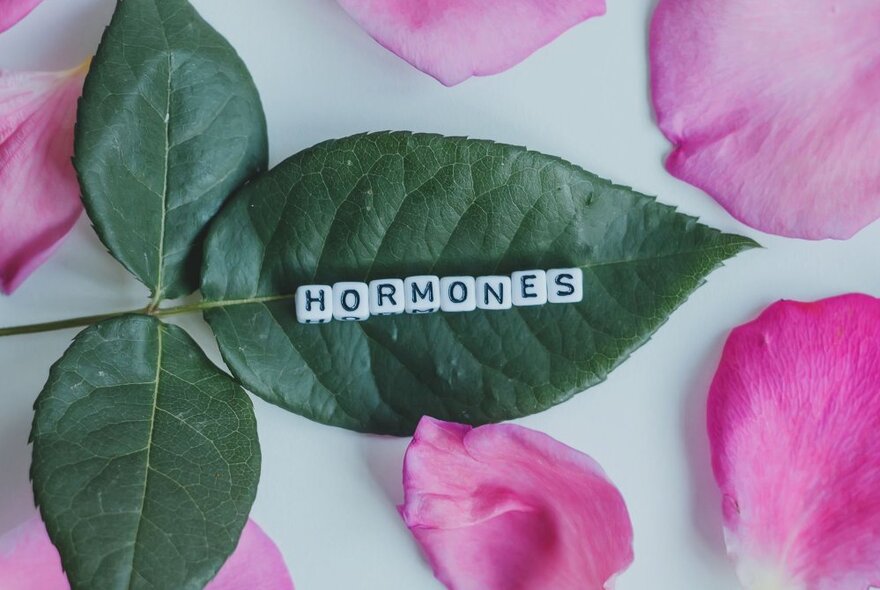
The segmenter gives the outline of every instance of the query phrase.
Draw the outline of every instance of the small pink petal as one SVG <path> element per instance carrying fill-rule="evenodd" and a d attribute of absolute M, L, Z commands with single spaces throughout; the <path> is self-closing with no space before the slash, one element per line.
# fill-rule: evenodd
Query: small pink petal
<path fill-rule="evenodd" d="M 660 0 L 653 18 L 650 47 L 654 107 L 661 130 L 675 146 L 665 165 L 673 175 L 706 191 L 738 219 L 755 228 L 775 234 L 812 239 L 849 237 L 880 216 L 880 88 L 880 2 L 869 0 Z"/>
<path fill-rule="evenodd" d="M 784 301 L 772 305 L 757 319 L 734 330 L 728 340 L 708 398 L 708 424 L 714 472 L 723 496 L 723 513 L 728 550 L 736 560 L 741 580 L 749 590 L 865 590 L 871 585 L 880 587 L 880 300 L 864 295 L 847 295 L 812 303 Z"/>
<path fill-rule="evenodd" d="M 63 570 L 58 552 L 50 540 L 44 525 L 39 516 L 34 516 L 16 529 L 0 537 L 0 587 L 4 590 L 69 590 L 69 585 Z"/>
<path fill-rule="evenodd" d="M 81 93 L 86 67 L 81 67 L 70 71 L 54 73 L 21 73 L 0 71 L 0 291 L 10 293 L 38 266 L 48 257 L 74 225 L 82 209 L 78 184 L 71 160 L 73 149 L 73 132 L 77 99 Z"/>
<path fill-rule="evenodd" d="M 44 525 L 39 516 L 35 516 L 18 528 L 0 538 L 0 589 L 5 590 L 69 590 L 70 586 L 62 569 L 59 554 L 50 541 Z M 281 555 L 276 546 L 253 521 L 248 521 L 241 536 L 238 546 L 212 582 L 206 586 L 206 590 L 242 590 L 246 589 L 273 590 L 294 590 L 293 585 Z"/>
<path fill-rule="evenodd" d="M 399 508 L 404 520 L 430 562 L 437 578 L 452 590 L 509 590 L 517 587 L 532 590 L 600 590 L 613 588 L 614 578 L 632 563 L 632 529 L 626 506 L 620 494 L 595 461 L 541 433 L 513 425 L 490 425 L 477 428 L 425 418 L 421 421 L 406 454 L 404 465 L 405 504 Z"/>
<path fill-rule="evenodd" d="M 275 544 L 254 521 L 248 520 L 237 547 L 213 581 L 206 586 L 206 590 L 295 590 L 282 556 Z"/>
<path fill-rule="evenodd" d="M 41 0 L 0 0 L 0 33 L 10 28 L 21 20 L 26 16 L 38 5 L 43 1 Z"/>
<path fill-rule="evenodd" d="M 344 9 L 379 43 L 416 67 L 448 86 L 458 84 L 473 75 L 481 76 L 495 74 L 512 67 L 572 27 L 588 19 L 605 13 L 605 0 L 338 0 Z"/>

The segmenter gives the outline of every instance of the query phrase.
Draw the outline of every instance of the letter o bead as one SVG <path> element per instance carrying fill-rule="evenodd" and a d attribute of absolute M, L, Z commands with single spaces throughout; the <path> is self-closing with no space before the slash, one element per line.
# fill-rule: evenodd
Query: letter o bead
<path fill-rule="evenodd" d="M 336 320 L 345 321 L 363 321 L 369 318 L 370 314 L 369 309 L 369 291 L 366 283 L 356 282 L 340 282 L 334 284 L 332 288 L 333 300 L 333 316 Z"/>
<path fill-rule="evenodd" d="M 332 288 L 327 285 L 302 285 L 295 291 L 295 309 L 298 322 L 304 324 L 318 324 L 330 322 L 333 317 Z"/>
<path fill-rule="evenodd" d="M 440 278 L 440 307 L 443 312 L 468 312 L 476 309 L 476 282 L 474 277 L 466 276 L 454 276 Z"/>

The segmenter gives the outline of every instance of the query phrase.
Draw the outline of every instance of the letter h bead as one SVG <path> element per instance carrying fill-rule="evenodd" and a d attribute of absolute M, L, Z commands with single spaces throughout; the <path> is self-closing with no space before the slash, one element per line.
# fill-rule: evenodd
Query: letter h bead
<path fill-rule="evenodd" d="M 324 285 L 304 285 L 297 289 L 295 295 L 295 308 L 298 322 L 304 324 L 318 324 L 330 322 L 333 317 L 332 290 L 330 286 Z"/>

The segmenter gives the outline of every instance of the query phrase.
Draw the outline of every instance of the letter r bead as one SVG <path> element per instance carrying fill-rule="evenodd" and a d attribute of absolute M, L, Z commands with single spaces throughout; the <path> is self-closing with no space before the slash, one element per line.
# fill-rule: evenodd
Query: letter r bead
<path fill-rule="evenodd" d="M 295 308 L 298 322 L 304 324 L 318 324 L 330 322 L 333 318 L 332 291 L 331 287 L 327 285 L 305 285 L 297 288 L 295 295 Z"/>

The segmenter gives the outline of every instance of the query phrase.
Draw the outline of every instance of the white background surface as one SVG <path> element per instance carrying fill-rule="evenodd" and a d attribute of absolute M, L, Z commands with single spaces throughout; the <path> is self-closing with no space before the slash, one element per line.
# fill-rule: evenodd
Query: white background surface
<path fill-rule="evenodd" d="M 879 223 L 846 242 L 807 242 L 764 236 L 737 223 L 706 195 L 666 174 L 661 163 L 668 146 L 652 122 L 647 75 L 647 28 L 653 0 L 610 1 L 609 14 L 577 27 L 509 72 L 447 89 L 372 42 L 332 0 L 193 0 L 204 16 L 232 42 L 252 71 L 267 110 L 272 164 L 321 140 L 371 130 L 406 129 L 464 135 L 520 144 L 565 158 L 603 176 L 653 194 L 716 227 L 754 237 L 767 248 L 743 254 L 713 275 L 652 339 L 606 381 L 561 406 L 521 421 L 595 457 L 619 486 L 629 506 L 635 530 L 635 564 L 619 579 L 618 590 L 736 589 L 738 585 L 723 550 L 718 496 L 711 476 L 704 424 L 705 396 L 727 332 L 779 298 L 815 299 L 853 290 L 880 295 L 876 255 L 880 241 Z M 263 455 L 262 478 L 253 516 L 279 544 L 299 590 L 365 589 L 402 590 L 439 588 L 393 507 L 402 499 L 399 469 L 407 440 L 366 436 L 321 426 L 255 399 Z M 84 217 L 59 252 L 10 298 L 0 298 L 0 325 L 21 324 L 144 306 L 147 292 L 104 251 Z M 46 379 L 50 365 L 62 354 L 76 330 L 0 340 L 0 533 L 27 519 L 33 511 L 28 477 L 31 406 Z M 113 0 L 48 0 L 26 20 L 0 38 L 0 69 L 59 69 L 74 66 L 91 54 L 112 11 Z M 198 316 L 180 320 L 219 365 L 220 358 L 208 329 Z"/>

